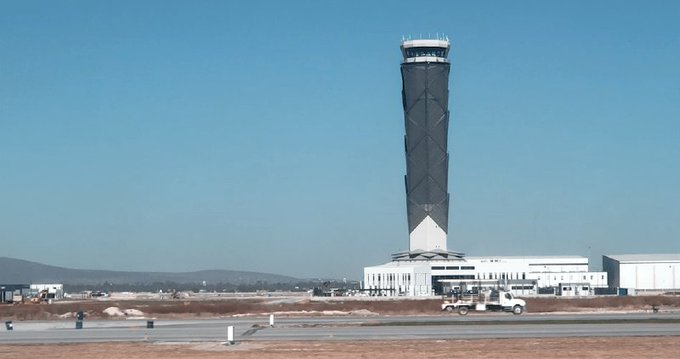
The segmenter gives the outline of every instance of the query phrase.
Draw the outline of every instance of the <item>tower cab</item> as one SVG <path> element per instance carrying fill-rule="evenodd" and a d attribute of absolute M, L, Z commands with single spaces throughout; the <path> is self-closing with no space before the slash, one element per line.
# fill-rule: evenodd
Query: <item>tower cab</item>
<path fill-rule="evenodd" d="M 402 42 L 401 47 L 402 54 L 404 58 L 403 63 L 419 62 L 448 62 L 447 58 L 450 46 L 450 43 L 448 39 L 441 40 L 439 39 L 423 39 L 419 40 L 406 40 Z"/>

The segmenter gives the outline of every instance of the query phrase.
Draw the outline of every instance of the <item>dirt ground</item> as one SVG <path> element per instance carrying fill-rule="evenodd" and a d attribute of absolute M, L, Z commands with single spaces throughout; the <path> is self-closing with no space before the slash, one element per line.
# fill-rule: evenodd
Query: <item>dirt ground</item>
<path fill-rule="evenodd" d="M 461 340 L 356 341 L 326 341 L 288 342 L 246 341 L 229 347 L 219 343 L 124 343 L 19 345 L 0 345 L 0 358 L 40 357 L 61 358 L 183 358 L 271 358 L 275 359 L 286 358 L 476 358 L 480 357 L 519 358 L 549 357 L 556 358 L 609 358 L 632 357 L 657 358 L 680 358 L 680 337 L 624 337 L 507 339 Z M 153 300 L 60 302 L 50 305 L 28 305 L 0 306 L 0 318 L 18 320 L 73 320 L 67 314 L 80 310 L 85 310 L 89 318 L 116 319 L 103 314 L 104 309 L 112 306 L 142 311 L 146 316 L 161 318 L 199 318 L 269 313 L 280 311 L 308 311 L 334 311 L 340 313 L 364 310 L 370 313 L 385 315 L 428 315 L 440 313 L 441 299 L 412 301 L 404 300 L 369 301 L 359 300 L 310 301 L 306 300 L 254 299 L 243 299 L 158 301 Z M 659 306 L 663 312 L 680 310 L 680 296 L 660 296 L 656 297 L 614 297 L 581 299 L 527 298 L 529 312 L 570 312 L 611 310 L 622 311 L 649 311 L 652 306 Z"/>
<path fill-rule="evenodd" d="M 150 343 L 63 344 L 59 345 L 0 345 L 0 358 L 47 357 L 54 359 L 76 358 L 108 358 L 113 359 L 162 358 L 166 359 L 213 358 L 270 359 L 293 358 L 386 358 L 394 359 L 431 358 L 537 358 L 541 357 L 562 358 L 620 358 L 624 357 L 663 358 L 680 358 L 680 337 L 602 337 L 598 338 L 498 339 L 476 340 L 420 340 L 400 341 L 268 342 L 244 342 L 230 347 L 219 343 L 158 344 Z"/>
<path fill-rule="evenodd" d="M 104 314 L 106 308 L 113 307 L 141 312 L 143 316 L 161 319 L 184 318 L 207 318 L 225 316 L 276 313 L 280 315 L 294 315 L 303 311 L 308 315 L 326 315 L 322 312 L 333 312 L 337 315 L 357 313 L 363 315 L 436 315 L 441 313 L 442 298 L 423 300 L 346 300 L 339 298 L 329 301 L 312 301 L 307 298 L 263 298 L 204 300 L 110 300 L 60 301 L 51 305 L 43 304 L 0 305 L 0 320 L 70 320 L 76 311 L 84 311 L 89 319 L 120 319 Z M 650 311 L 653 306 L 657 307 L 662 311 L 680 311 L 680 296 L 631 296 L 629 297 L 566 298 L 526 298 L 529 313 L 613 311 Z"/>

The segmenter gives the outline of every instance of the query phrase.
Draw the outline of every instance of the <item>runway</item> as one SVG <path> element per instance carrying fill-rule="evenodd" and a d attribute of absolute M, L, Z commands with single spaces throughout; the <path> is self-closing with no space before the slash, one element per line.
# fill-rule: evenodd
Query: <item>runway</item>
<path fill-rule="evenodd" d="M 56 321 L 14 322 L 14 330 L 0 332 L 0 344 L 90 343 L 95 342 L 133 342 L 137 341 L 172 342 L 226 341 L 227 326 L 234 326 L 235 341 L 371 340 L 444 339 L 525 338 L 617 336 L 680 336 L 680 313 L 668 314 L 580 314 L 558 315 L 528 315 L 516 316 L 505 314 L 459 316 L 444 314 L 440 316 L 352 317 L 311 317 L 277 318 L 274 327 L 269 327 L 267 317 L 234 318 L 195 320 L 154 320 L 154 329 L 146 329 L 146 320 L 84 320 L 83 329 L 77 330 L 74 322 Z"/>

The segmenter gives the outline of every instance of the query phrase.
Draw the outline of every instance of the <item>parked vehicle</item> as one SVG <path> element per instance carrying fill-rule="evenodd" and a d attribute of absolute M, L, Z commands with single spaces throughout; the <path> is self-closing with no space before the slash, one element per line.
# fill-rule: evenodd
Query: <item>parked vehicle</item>
<path fill-rule="evenodd" d="M 466 315 L 470 310 L 481 311 L 500 311 L 511 312 L 516 315 L 522 314 L 526 308 L 526 302 L 521 299 L 513 297 L 511 293 L 501 290 L 491 290 L 493 291 L 480 292 L 476 291 L 457 294 L 455 292 L 451 301 L 445 301 L 441 306 L 443 311 L 447 311 L 452 312 L 456 311 L 461 315 Z"/>

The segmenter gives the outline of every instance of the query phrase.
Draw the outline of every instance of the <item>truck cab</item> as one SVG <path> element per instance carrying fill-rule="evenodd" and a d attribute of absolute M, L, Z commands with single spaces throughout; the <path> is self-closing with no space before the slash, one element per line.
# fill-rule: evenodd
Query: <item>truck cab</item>
<path fill-rule="evenodd" d="M 521 314 L 526 306 L 526 302 L 523 300 L 518 298 L 514 298 L 512 294 L 508 292 L 503 292 L 499 297 L 499 301 L 500 309 L 504 311 L 511 311 L 515 314 Z"/>

